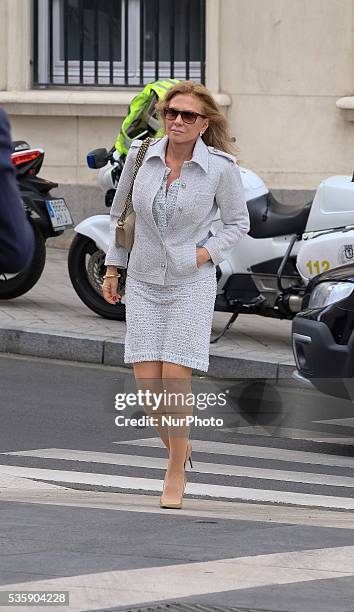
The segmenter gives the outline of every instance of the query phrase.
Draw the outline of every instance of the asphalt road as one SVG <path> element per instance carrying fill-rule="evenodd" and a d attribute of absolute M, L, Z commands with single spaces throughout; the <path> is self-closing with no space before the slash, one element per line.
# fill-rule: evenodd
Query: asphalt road
<path fill-rule="evenodd" d="M 77 610 L 129 609 L 145 604 L 181 602 L 280 611 L 339 612 L 354 610 L 354 417 L 352 403 L 323 396 L 292 381 L 236 380 L 218 381 L 203 377 L 192 380 L 195 394 L 226 393 L 226 406 L 199 407 L 195 413 L 205 424 L 192 426 L 193 469 L 189 469 L 183 510 L 162 510 L 158 505 L 167 457 L 153 427 L 115 426 L 117 413 L 133 418 L 143 412 L 135 406 L 119 412 L 114 407 L 115 393 L 128 393 L 135 389 L 131 370 L 34 358 L 2 355 L 0 359 L 1 396 L 0 461 L 0 503 L 1 529 L 0 590 L 26 588 L 30 590 L 69 590 L 71 605 L 60 609 Z M 219 425 L 211 424 L 211 417 L 220 419 Z"/>

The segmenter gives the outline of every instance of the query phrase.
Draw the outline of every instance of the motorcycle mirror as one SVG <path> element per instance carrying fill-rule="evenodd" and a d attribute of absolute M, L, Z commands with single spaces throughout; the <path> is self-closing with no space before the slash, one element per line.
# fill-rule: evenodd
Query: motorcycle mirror
<path fill-rule="evenodd" d="M 106 148 L 100 148 L 89 152 L 87 155 L 87 164 L 89 168 L 94 169 L 98 169 L 103 167 L 107 164 L 108 160 L 108 153 Z"/>

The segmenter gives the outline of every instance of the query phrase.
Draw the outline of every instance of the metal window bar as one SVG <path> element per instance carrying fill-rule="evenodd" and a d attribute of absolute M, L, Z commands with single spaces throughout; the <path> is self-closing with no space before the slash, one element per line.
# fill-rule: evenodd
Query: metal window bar
<path fill-rule="evenodd" d="M 94 79 L 95 85 L 98 85 L 99 80 L 98 77 L 99 53 L 99 32 L 98 34 L 99 23 L 98 0 L 95 0 L 94 7 Z"/>
<path fill-rule="evenodd" d="M 174 71 L 175 65 L 174 67 L 175 61 L 174 62 L 175 54 L 175 15 L 176 5 L 175 0 L 170 0 L 171 4 L 170 13 L 170 76 L 173 80 L 174 76 Z"/>
<path fill-rule="evenodd" d="M 177 0 L 162 0 L 169 3 L 168 20 L 166 24 L 161 23 L 161 0 L 148 1 L 141 0 L 137 3 L 140 10 L 140 22 L 138 30 L 138 40 L 133 40 L 129 28 L 129 12 L 130 0 L 110 0 L 108 7 L 107 31 L 103 34 L 108 39 L 108 54 L 104 62 L 100 60 L 101 49 L 105 48 L 100 39 L 104 24 L 100 21 L 99 0 L 93 3 L 94 16 L 93 35 L 93 62 L 85 58 L 86 49 L 85 16 L 86 0 L 77 0 L 77 59 L 72 56 L 75 41 L 69 40 L 69 0 L 32 0 L 34 25 L 33 56 L 34 63 L 33 70 L 34 85 L 40 87 L 71 86 L 119 87 L 143 86 L 147 82 L 144 73 L 147 69 L 146 58 L 146 10 L 153 10 L 153 60 L 151 68 L 151 80 L 155 79 L 166 78 L 166 67 L 171 78 L 190 79 L 196 66 L 200 65 L 200 81 L 205 84 L 205 49 L 206 45 L 205 28 L 205 0 L 180 0 L 182 4 L 185 34 L 183 63 L 176 60 L 176 43 L 178 35 L 176 31 L 177 7 Z M 200 39 L 199 43 L 200 53 L 198 61 L 191 59 L 191 41 L 193 21 L 191 15 L 191 1 L 198 3 L 198 11 L 200 18 Z M 123 23 L 121 68 L 118 70 L 115 58 L 115 9 L 121 1 Z M 63 18 L 61 23 L 64 29 L 61 35 L 62 47 L 61 64 L 62 68 L 58 70 L 58 52 L 55 48 L 61 27 L 53 6 L 61 5 Z M 40 15 L 39 2 L 47 3 L 47 39 L 43 40 L 43 25 L 39 23 Z M 160 37 L 166 32 L 169 37 L 167 56 L 161 57 Z M 130 45 L 139 49 L 136 68 L 130 66 Z M 70 36 L 74 30 L 70 28 Z M 181 64 L 186 67 L 181 70 Z M 44 71 L 43 65 L 48 66 Z"/>
<path fill-rule="evenodd" d="M 109 9 L 109 24 L 108 41 L 109 47 L 109 85 L 112 86 L 114 85 L 114 63 L 113 65 L 114 59 L 113 36 L 114 13 L 113 9 L 114 7 L 113 2 L 110 2 Z"/>
<path fill-rule="evenodd" d="M 64 83 L 67 84 L 69 83 L 68 57 L 68 0 L 63 0 L 64 4 L 64 30 L 63 34 L 64 42 Z"/>
<path fill-rule="evenodd" d="M 185 22 L 185 53 L 186 75 L 186 79 L 189 80 L 190 76 L 190 21 L 191 23 L 190 14 L 190 0 L 184 0 Z"/>
<path fill-rule="evenodd" d="M 124 0 L 124 82 L 125 86 L 129 86 L 129 0 Z"/>
<path fill-rule="evenodd" d="M 50 82 L 53 82 L 53 0 L 49 1 L 48 11 L 48 15 L 49 25 L 48 23 L 49 31 L 49 76 Z"/>
<path fill-rule="evenodd" d="M 83 0 L 79 0 L 79 81 L 81 86 L 84 82 L 84 73 L 83 69 L 84 63 L 84 7 Z"/>
<path fill-rule="evenodd" d="M 201 83 L 205 85 L 206 73 L 206 41 L 206 11 L 205 0 L 200 0 L 200 8 L 199 8 L 201 24 L 201 30 L 200 53 L 200 57 Z"/>
<path fill-rule="evenodd" d="M 39 36 L 38 27 L 38 0 L 34 0 L 33 5 L 33 27 L 34 31 L 33 50 L 33 79 L 35 84 L 38 84 L 39 80 L 38 67 L 38 59 L 39 55 L 38 50 L 38 40 Z"/>
<path fill-rule="evenodd" d="M 145 43 L 145 0 L 140 0 L 140 47 L 139 70 L 139 79 L 141 85 L 144 81 L 144 65 Z"/>
<path fill-rule="evenodd" d="M 160 20 L 160 11 L 159 0 L 155 0 L 155 33 L 154 31 L 155 37 L 155 80 L 157 81 L 159 78 L 159 48 Z"/>

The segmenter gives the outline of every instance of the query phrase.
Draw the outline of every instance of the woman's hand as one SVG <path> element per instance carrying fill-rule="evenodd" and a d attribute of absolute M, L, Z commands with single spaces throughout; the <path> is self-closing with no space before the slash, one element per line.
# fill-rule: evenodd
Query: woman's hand
<path fill-rule="evenodd" d="M 104 300 L 111 304 L 116 304 L 120 300 L 122 296 L 117 293 L 118 281 L 118 277 L 109 277 L 104 279 L 102 286 L 102 289 Z M 107 274 L 117 273 L 117 270 L 107 270 Z"/>
<path fill-rule="evenodd" d="M 205 247 L 197 247 L 196 252 L 196 264 L 198 268 L 205 263 L 211 259 L 209 252 Z"/>

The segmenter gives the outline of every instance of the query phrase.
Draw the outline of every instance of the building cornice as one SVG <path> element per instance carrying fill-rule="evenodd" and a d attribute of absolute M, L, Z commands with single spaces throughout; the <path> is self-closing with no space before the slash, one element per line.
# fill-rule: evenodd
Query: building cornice
<path fill-rule="evenodd" d="M 129 105 L 132 100 L 141 90 L 141 88 L 134 90 L 115 91 L 109 90 L 48 90 L 0 91 L 0 104 L 10 114 L 26 115 L 85 116 L 95 116 L 99 117 L 106 116 L 125 116 Z M 217 93 L 212 95 L 220 107 L 228 107 L 231 103 L 231 99 L 227 94 Z"/>

